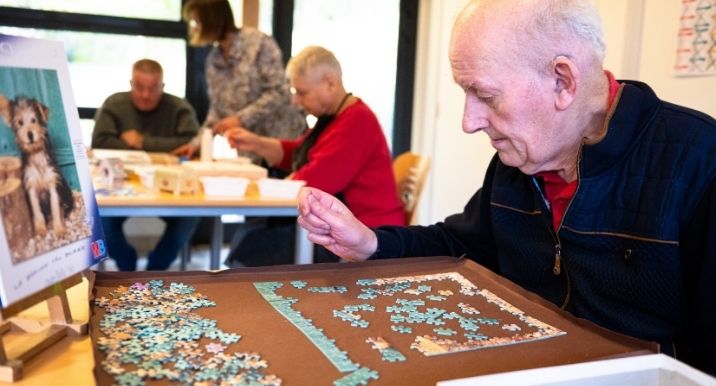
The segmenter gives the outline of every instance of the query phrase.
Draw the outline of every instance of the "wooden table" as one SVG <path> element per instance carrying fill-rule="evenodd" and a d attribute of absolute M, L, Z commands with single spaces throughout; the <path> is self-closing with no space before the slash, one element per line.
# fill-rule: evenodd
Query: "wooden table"
<path fill-rule="evenodd" d="M 214 197 L 206 196 L 202 193 L 194 195 L 175 195 L 170 193 L 153 191 L 145 188 L 136 182 L 130 182 L 126 185 L 133 190 L 135 194 L 124 196 L 109 196 L 98 194 L 96 198 L 101 216 L 113 217 L 140 217 L 173 216 L 180 217 L 203 216 L 213 217 L 213 225 L 210 256 L 210 270 L 217 270 L 220 266 L 220 256 L 223 239 L 223 229 L 221 215 L 228 214 L 263 217 L 296 217 L 298 213 L 296 198 L 284 199 L 260 197 L 255 184 L 250 184 L 244 197 Z M 306 231 L 297 225 L 296 237 L 295 264 L 309 264 L 313 262 L 313 251 L 312 244 L 308 241 Z"/>

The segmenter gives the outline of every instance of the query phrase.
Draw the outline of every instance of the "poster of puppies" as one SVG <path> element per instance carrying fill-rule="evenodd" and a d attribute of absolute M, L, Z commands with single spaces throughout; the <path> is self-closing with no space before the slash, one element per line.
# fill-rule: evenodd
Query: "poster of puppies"
<path fill-rule="evenodd" d="M 0 35 L 0 305 L 8 305 L 82 270 L 106 257 L 101 224 L 92 186 L 88 162 L 81 136 L 78 113 L 71 90 L 64 46 L 59 42 Z"/>

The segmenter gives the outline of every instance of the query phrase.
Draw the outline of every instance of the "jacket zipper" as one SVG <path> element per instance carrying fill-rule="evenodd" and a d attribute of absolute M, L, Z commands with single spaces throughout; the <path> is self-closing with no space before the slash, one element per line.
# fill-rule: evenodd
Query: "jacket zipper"
<path fill-rule="evenodd" d="M 553 229 L 551 222 L 547 225 L 550 232 L 553 236 L 555 243 L 555 251 L 553 269 L 553 274 L 558 277 L 562 271 L 562 265 L 564 264 L 564 268 L 567 288 L 567 293 L 560 309 L 565 309 L 571 298 L 571 279 L 566 269 L 566 263 L 562 262 L 562 253 L 561 242 L 558 235 L 559 230 L 562 226 L 564 218 L 572 203 L 574 198 L 578 192 L 579 188 L 580 175 L 579 170 L 579 164 L 581 160 L 581 147 L 578 155 L 577 164 L 577 178 L 578 184 L 574 194 L 566 207 L 559 225 L 558 225 L 557 229 Z M 532 180 L 534 185 L 540 195 L 547 210 L 552 213 L 551 205 L 537 182 L 536 178 L 533 175 Z"/>
<path fill-rule="evenodd" d="M 557 237 L 557 243 L 555 246 L 555 253 L 553 271 L 554 275 L 558 276 L 561 272 L 561 245 Z"/>
<path fill-rule="evenodd" d="M 555 231 L 555 237 L 557 241 L 556 250 L 554 272 L 555 276 L 561 274 L 561 266 L 564 264 L 564 270 L 566 281 L 567 291 L 564 301 L 560 308 L 565 310 L 571 299 L 571 280 L 565 263 L 562 263 L 561 248 L 561 242 L 559 241 L 558 232 L 561 228 L 567 213 L 575 197 L 578 193 L 580 186 L 580 182 L 581 178 L 579 164 L 580 166 L 582 146 L 580 148 L 577 159 L 577 187 L 564 212 L 562 218 L 558 227 Z"/>
<path fill-rule="evenodd" d="M 553 227 L 551 222 L 548 222 L 547 225 L 549 232 L 553 237 L 555 244 L 554 249 L 555 249 L 553 269 L 552 268 L 553 274 L 557 276 L 561 274 L 561 262 L 562 258 L 561 253 L 561 241 L 559 240 L 558 233 L 559 228 L 561 228 L 561 221 L 556 231 Z M 531 178 L 534 186 L 543 201 L 543 204 L 548 213 L 552 214 L 552 209 L 550 204 L 547 199 L 545 194 L 537 181 L 536 177 L 532 176 Z"/>

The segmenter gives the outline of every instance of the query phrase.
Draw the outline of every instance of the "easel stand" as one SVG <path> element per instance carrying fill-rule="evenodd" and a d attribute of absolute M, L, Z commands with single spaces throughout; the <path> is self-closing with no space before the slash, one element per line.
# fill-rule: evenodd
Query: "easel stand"
<path fill-rule="evenodd" d="M 73 321 L 70 310 L 66 290 L 82 281 L 82 276 L 78 273 L 5 308 L 0 311 L 0 381 L 7 382 L 14 382 L 23 377 L 23 363 L 46 348 L 69 334 L 76 335 L 83 335 L 87 333 L 88 322 Z M 37 320 L 13 316 L 36 304 L 46 300 L 49 310 L 49 320 Z M 12 344 L 6 344 L 7 335 L 17 335 Z"/>

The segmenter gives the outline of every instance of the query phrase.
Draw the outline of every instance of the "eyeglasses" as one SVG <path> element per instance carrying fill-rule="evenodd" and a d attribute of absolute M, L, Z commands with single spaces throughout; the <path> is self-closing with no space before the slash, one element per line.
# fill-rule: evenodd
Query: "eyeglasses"
<path fill-rule="evenodd" d="M 308 90 L 300 89 L 300 90 L 293 87 L 290 88 L 290 93 L 298 97 L 305 97 L 308 93 L 309 92 Z"/>
<path fill-rule="evenodd" d="M 150 86 L 146 86 L 136 83 L 132 80 L 130 80 L 130 83 L 132 90 L 141 93 L 145 92 L 154 93 L 158 93 L 162 91 L 164 86 L 164 83 L 158 83 L 154 85 Z"/>

